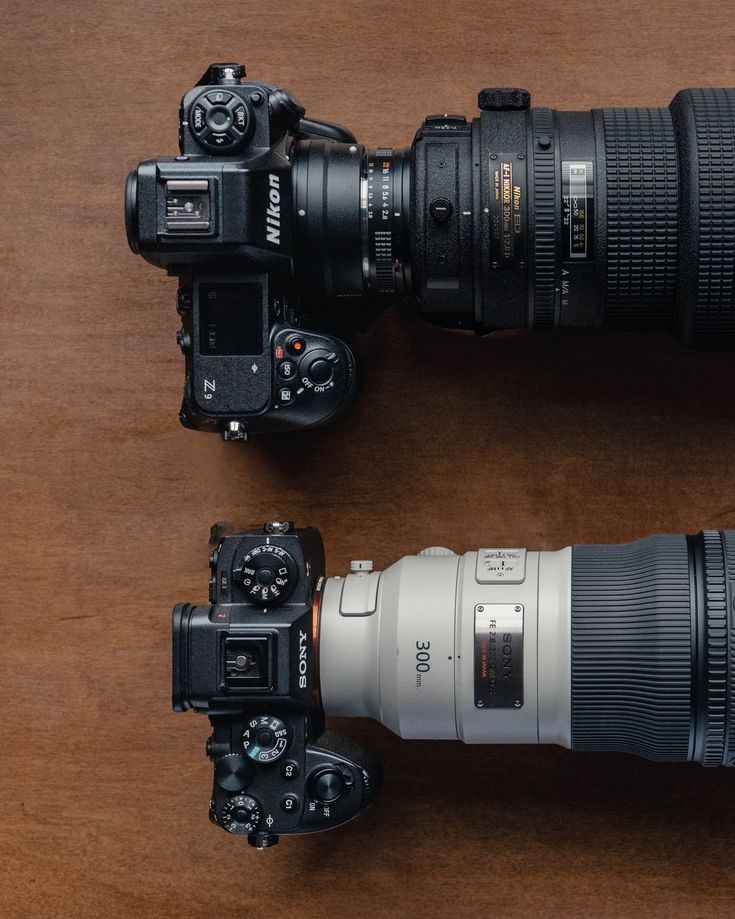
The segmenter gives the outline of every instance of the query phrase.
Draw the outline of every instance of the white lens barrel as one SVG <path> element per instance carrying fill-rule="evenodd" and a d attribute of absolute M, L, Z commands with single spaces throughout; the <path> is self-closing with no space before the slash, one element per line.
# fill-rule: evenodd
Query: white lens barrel
<path fill-rule="evenodd" d="M 459 739 L 472 743 L 555 743 L 570 747 L 571 686 L 571 548 L 553 552 L 528 552 L 516 549 L 484 549 L 459 557 L 446 550 L 432 549 L 418 556 L 405 557 L 384 572 L 362 572 L 327 580 L 322 596 L 319 645 L 321 693 L 327 716 L 371 716 L 403 738 Z"/>

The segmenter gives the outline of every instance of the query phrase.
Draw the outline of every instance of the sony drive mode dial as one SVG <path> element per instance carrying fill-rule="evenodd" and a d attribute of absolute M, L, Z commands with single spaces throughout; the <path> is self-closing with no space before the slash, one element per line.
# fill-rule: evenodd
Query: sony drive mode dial
<path fill-rule="evenodd" d="M 294 590 L 298 576 L 297 566 L 290 554 L 285 550 L 275 545 L 265 544 L 252 549 L 243 559 L 241 575 L 242 583 L 248 597 L 252 602 L 265 605 L 283 602 Z"/>

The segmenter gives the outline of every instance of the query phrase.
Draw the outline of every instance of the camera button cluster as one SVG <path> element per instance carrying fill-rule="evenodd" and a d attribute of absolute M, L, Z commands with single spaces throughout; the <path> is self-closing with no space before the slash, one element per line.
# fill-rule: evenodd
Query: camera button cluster
<path fill-rule="evenodd" d="M 247 106 L 239 97 L 230 92 L 212 91 L 198 98 L 190 109 L 189 122 L 191 129 L 199 144 L 211 152 L 216 152 L 221 149 L 238 146 L 245 138 L 250 126 L 250 118 Z"/>

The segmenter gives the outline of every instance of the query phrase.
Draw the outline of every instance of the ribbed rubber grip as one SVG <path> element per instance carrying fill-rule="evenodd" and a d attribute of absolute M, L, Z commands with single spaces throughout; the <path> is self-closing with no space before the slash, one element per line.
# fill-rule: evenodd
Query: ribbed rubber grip
<path fill-rule="evenodd" d="M 689 554 L 686 536 L 661 535 L 622 545 L 590 545 L 573 547 L 571 628 L 572 642 L 572 748 L 579 750 L 625 751 L 658 761 L 684 761 L 689 759 L 692 718 L 693 620 L 695 613 L 691 595 Z"/>
<path fill-rule="evenodd" d="M 607 240 L 604 325 L 621 329 L 662 328 L 671 326 L 676 298 L 678 246 L 678 163 L 674 129 L 670 112 L 661 108 L 602 109 L 605 152 L 607 215 Z"/>
<path fill-rule="evenodd" d="M 545 108 L 531 109 L 532 139 L 533 220 L 531 225 L 532 243 L 531 249 L 532 307 L 532 325 L 537 330 L 552 330 L 556 324 L 557 276 L 557 187 L 555 161 L 555 139 L 553 110 Z"/>
<path fill-rule="evenodd" d="M 723 759 L 725 765 L 735 766 L 735 531 L 723 531 L 722 537 L 726 578 L 726 613 L 728 625 L 728 659 L 731 665 L 728 669 L 727 687 L 728 691 L 728 717 L 725 734 L 725 747 Z"/>
<path fill-rule="evenodd" d="M 679 278 L 677 300 L 678 334 L 686 344 L 699 348 L 726 349 L 735 347 L 735 90 L 723 88 L 686 89 L 677 94 L 670 106 L 677 134 L 681 167 L 682 197 L 680 212 Z"/>

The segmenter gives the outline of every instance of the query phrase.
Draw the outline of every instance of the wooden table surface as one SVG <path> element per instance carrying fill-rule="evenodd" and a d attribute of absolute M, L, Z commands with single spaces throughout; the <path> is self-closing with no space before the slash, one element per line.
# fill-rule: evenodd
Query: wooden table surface
<path fill-rule="evenodd" d="M 244 525 L 278 515 L 323 529 L 330 574 L 345 573 L 351 558 L 374 558 L 377 568 L 434 543 L 463 551 L 490 543 L 553 549 L 572 542 L 621 541 L 654 532 L 735 526 L 733 356 L 685 352 L 670 336 L 569 333 L 556 337 L 517 333 L 486 339 L 429 327 L 408 308 L 388 311 L 356 344 L 363 384 L 361 399 L 340 424 L 300 436 L 262 438 L 242 447 L 178 427 L 183 365 L 176 344 L 175 282 L 127 251 L 121 198 L 126 172 L 142 158 L 176 153 L 178 99 L 212 60 L 243 59 L 253 76 L 286 85 L 319 117 L 344 122 L 368 145 L 407 145 L 426 112 L 473 110 L 477 88 L 492 84 L 529 86 L 537 104 L 567 108 L 617 104 L 665 105 L 683 85 L 733 85 L 733 11 L 731 2 L 435 2 L 153 3 L 5 1 L 0 12 L 2 200 L 2 478 L 3 482 L 0 759 L 0 916 L 5 917 L 316 917 L 735 916 L 735 774 L 692 766 L 658 766 L 623 756 L 572 753 L 556 748 L 466 747 L 456 742 L 404 742 L 363 720 L 334 725 L 382 756 L 387 785 L 374 809 L 342 830 L 283 843 L 261 855 L 208 824 L 211 767 L 204 756 L 207 720 L 170 712 L 170 608 L 175 601 L 205 599 L 209 526 L 214 520 Z"/>

